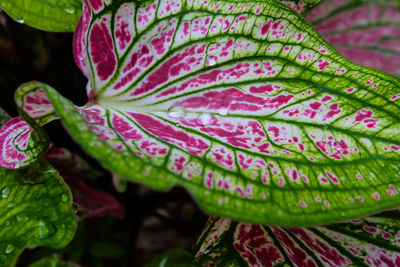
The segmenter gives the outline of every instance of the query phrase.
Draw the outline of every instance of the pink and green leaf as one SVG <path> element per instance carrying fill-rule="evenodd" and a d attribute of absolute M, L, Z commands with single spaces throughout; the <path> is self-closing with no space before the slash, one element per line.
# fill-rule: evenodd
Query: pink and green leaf
<path fill-rule="evenodd" d="M 31 164 L 37 160 L 39 155 L 43 153 L 48 148 L 48 139 L 46 135 L 36 122 L 23 112 L 21 112 L 21 116 L 9 120 L 0 126 L 0 166 L 11 169 L 21 168 Z"/>
<path fill-rule="evenodd" d="M 46 85 L 36 81 L 25 83 L 18 87 L 16 91 L 14 96 L 16 104 L 31 118 L 35 120 L 40 126 L 44 125 L 54 120 L 59 119 L 59 117 L 55 114 L 54 109 L 46 94 L 45 90 L 42 87 Z"/>
<path fill-rule="evenodd" d="M 321 36 L 344 56 L 350 60 L 362 65 L 377 69 L 400 76 L 400 2 L 395 0 L 380 1 L 366 0 L 368 1 L 346 0 L 326 0 L 319 5 L 307 16 L 307 20 L 311 23 Z"/>
<path fill-rule="evenodd" d="M 294 11 L 275 1 L 250 2 L 208 1 L 169 1 L 110 3 L 112 2 L 84 1 L 83 12 L 74 37 L 75 61 L 89 79 L 88 89 L 89 103 L 80 109 L 47 86 L 41 86 L 67 129 L 89 154 L 99 159 L 102 164 L 118 175 L 161 189 L 177 185 L 186 187 L 203 208 L 208 212 L 241 220 L 290 226 L 318 224 L 353 218 L 398 205 L 400 185 L 399 179 L 400 139 L 397 134 L 400 129 L 399 106 L 400 80 L 390 75 L 353 64 L 337 53 Z"/>
<path fill-rule="evenodd" d="M 321 0 L 288 0 L 290 1 L 282 0 L 278 0 L 278 1 L 294 10 L 300 14 L 305 14 L 321 2 Z"/>
<path fill-rule="evenodd" d="M 376 215 L 342 223 L 309 228 L 268 226 L 235 222 L 228 219 L 214 218 L 209 221 L 207 226 L 196 244 L 193 255 L 196 263 L 202 266 L 314 266 L 400 266 L 400 228 L 398 223 L 399 211 L 393 210 Z"/>

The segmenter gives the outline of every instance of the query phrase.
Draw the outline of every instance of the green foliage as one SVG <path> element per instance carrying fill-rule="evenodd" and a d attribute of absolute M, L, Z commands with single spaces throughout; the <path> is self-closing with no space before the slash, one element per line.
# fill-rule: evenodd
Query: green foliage
<path fill-rule="evenodd" d="M 42 30 L 56 32 L 72 32 L 74 31 L 79 18 L 81 14 L 82 4 L 82 0 L 0 0 L 0 8 L 10 15 L 16 21 Z"/>
<path fill-rule="evenodd" d="M 0 258 L 1 266 L 13 266 L 15 263 L 19 254 L 26 248 L 33 248 L 39 245 L 52 246 L 50 247 L 60 248 L 68 244 L 73 238 L 77 226 L 76 217 L 72 208 L 72 198 L 69 190 L 55 170 L 47 163 L 43 160 L 39 160 L 27 168 L 16 170 L 11 170 L 0 168 L 0 186 L 1 190 L 0 209 L 2 212 L 0 219 Z"/>

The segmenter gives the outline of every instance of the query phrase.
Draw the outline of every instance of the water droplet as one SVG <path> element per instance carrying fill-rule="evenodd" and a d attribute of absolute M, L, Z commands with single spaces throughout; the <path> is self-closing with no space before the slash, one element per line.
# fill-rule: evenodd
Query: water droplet
<path fill-rule="evenodd" d="M 222 116 L 226 116 L 228 114 L 228 110 L 230 110 L 226 107 L 219 109 L 218 113 Z"/>
<path fill-rule="evenodd" d="M 209 125 L 211 122 L 212 118 L 211 114 L 207 113 L 204 113 L 200 114 L 196 121 L 197 124 L 202 126 Z"/>
<path fill-rule="evenodd" d="M 67 202 L 68 200 L 69 199 L 67 194 L 62 194 L 61 197 L 61 201 L 63 202 Z"/>
<path fill-rule="evenodd" d="M 8 255 L 9 254 L 13 252 L 15 248 L 16 247 L 12 244 L 8 244 L 5 249 L 4 252 L 4 253 Z"/>
<path fill-rule="evenodd" d="M 207 58 L 206 63 L 208 66 L 212 66 L 216 64 L 216 58 L 215 56 L 211 56 Z"/>
<path fill-rule="evenodd" d="M 4 225 L 8 226 L 12 225 L 11 224 L 10 220 L 5 220 Z"/>
<path fill-rule="evenodd" d="M 75 5 L 74 7 L 73 5 L 69 3 L 65 3 L 64 5 L 64 9 L 66 13 L 70 14 L 74 14 L 76 11 Z"/>
<path fill-rule="evenodd" d="M 340 151 L 343 149 L 341 143 L 339 142 L 334 142 L 333 146 L 335 150 Z"/>
<path fill-rule="evenodd" d="M 15 203 L 11 203 L 6 206 L 9 208 L 13 208 L 17 205 Z"/>
<path fill-rule="evenodd" d="M 22 18 L 18 18 L 15 20 L 19 23 L 23 24 L 24 23 L 24 19 Z"/>
<path fill-rule="evenodd" d="M 174 105 L 176 106 L 172 106 L 168 111 L 168 116 L 172 118 L 180 118 L 185 116 L 186 115 L 186 111 L 184 107 L 179 105 Z"/>
<path fill-rule="evenodd" d="M 62 194 L 61 197 L 61 201 L 63 202 L 67 202 L 68 200 L 68 195 L 66 194 Z"/>
<path fill-rule="evenodd" d="M 56 230 L 56 229 L 55 225 L 51 222 L 46 220 L 39 220 L 38 225 L 38 235 L 40 239 L 43 239 L 52 235 L 55 234 Z"/>
<path fill-rule="evenodd" d="M 10 196 L 11 189 L 8 187 L 3 187 L 1 191 L 1 197 L 4 199 L 8 198 L 9 194 Z"/>
<path fill-rule="evenodd" d="M 75 213 L 78 213 L 79 209 L 79 208 L 78 204 L 77 204 L 73 202 L 72 205 L 72 207 Z"/>

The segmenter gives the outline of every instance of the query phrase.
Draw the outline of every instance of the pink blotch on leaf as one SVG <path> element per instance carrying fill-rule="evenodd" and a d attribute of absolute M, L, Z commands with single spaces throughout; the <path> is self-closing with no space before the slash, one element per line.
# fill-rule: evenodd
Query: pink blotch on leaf
<path fill-rule="evenodd" d="M 92 60 L 95 65 L 97 76 L 103 81 L 107 79 L 111 76 L 114 71 L 116 67 L 116 60 L 113 43 L 108 27 L 104 21 L 100 23 L 94 24 L 90 33 L 90 53 Z"/>

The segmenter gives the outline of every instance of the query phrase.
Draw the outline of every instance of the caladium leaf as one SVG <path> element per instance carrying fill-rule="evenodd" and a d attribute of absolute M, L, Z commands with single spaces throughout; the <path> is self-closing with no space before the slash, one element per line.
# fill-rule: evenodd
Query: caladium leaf
<path fill-rule="evenodd" d="M 58 32 L 72 32 L 75 30 L 76 24 L 81 14 L 82 0 L 0 0 L 0 9 L 8 13 L 12 18 L 18 22 L 27 24 L 28 25 L 42 30 Z"/>
<path fill-rule="evenodd" d="M 0 127 L 0 166 L 5 168 L 14 169 L 26 166 L 36 161 L 39 155 L 47 149 L 49 142 L 47 137 L 43 130 L 36 124 L 37 123 L 22 111 L 22 116 L 10 119 Z"/>
<path fill-rule="evenodd" d="M 104 173 L 96 169 L 91 166 L 82 158 L 77 154 L 73 153 L 67 149 L 62 147 L 58 147 L 51 145 L 45 156 L 49 163 L 57 169 L 63 177 L 66 176 L 73 176 L 77 179 L 88 180 L 93 180 L 105 175 Z"/>
<path fill-rule="evenodd" d="M 42 160 L 38 160 L 30 167 L 18 170 L 9 170 L 4 168 L 0 168 L 0 208 L 3 213 L 0 219 L 0 261 L 3 266 L 13 266 L 19 254 L 26 248 L 33 248 L 39 245 L 44 245 L 59 248 L 63 247 L 69 243 L 72 239 L 77 227 L 76 217 L 72 208 L 72 198 L 69 190 L 55 170 L 47 163 Z"/>
<path fill-rule="evenodd" d="M 68 130 L 89 154 L 99 159 L 102 164 L 119 175 L 163 190 L 177 184 L 187 187 L 207 212 L 247 221 L 294 226 L 317 224 L 357 217 L 398 205 L 400 185 L 398 168 L 400 147 L 399 128 L 399 104 L 400 80 L 390 75 L 356 65 L 346 60 L 333 49 L 294 11 L 275 1 L 250 2 L 206 1 L 159 1 L 149 2 L 84 1 L 83 13 L 74 37 L 75 61 L 90 80 L 88 87 L 89 104 L 79 109 L 48 86 L 42 86 L 54 108 Z"/>
<path fill-rule="evenodd" d="M 54 109 L 51 103 L 47 97 L 46 93 L 42 86 L 44 86 L 39 82 L 33 81 L 31 82 L 25 83 L 19 86 L 15 92 L 14 98 L 16 103 L 28 116 L 36 121 L 40 126 L 44 125 L 49 122 L 55 120 L 59 118 L 54 111 Z"/>
<path fill-rule="evenodd" d="M 323 37 L 328 42 L 347 58 L 359 64 L 378 69 L 400 76 L 400 2 L 388 0 L 384 1 L 364 0 L 366 1 L 350 0 L 326 0 L 314 9 L 307 17 L 307 19 Z"/>
<path fill-rule="evenodd" d="M 292 0 L 288 1 L 282 0 L 277 0 L 280 2 L 284 4 L 297 12 L 301 14 L 305 14 L 310 10 L 321 2 L 321 0 Z"/>
<path fill-rule="evenodd" d="M 268 226 L 235 222 L 228 219 L 214 218 L 209 221 L 194 249 L 194 262 L 203 266 L 400 266 L 400 228 L 398 221 L 400 214 L 398 209 L 373 216 L 342 223 L 309 228 Z"/>
<path fill-rule="evenodd" d="M 98 177 L 101 172 L 92 168 L 80 157 L 64 148 L 52 146 L 46 153 L 46 158 L 59 173 L 63 178 L 65 182 L 69 187 L 73 196 L 73 200 L 77 205 L 81 214 L 80 219 L 95 217 L 99 217 L 107 215 L 114 216 L 118 218 L 124 218 L 124 208 L 113 196 L 106 192 L 95 189 L 85 183 L 84 181 L 94 177 Z"/>

